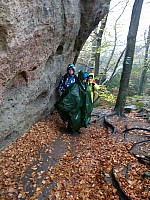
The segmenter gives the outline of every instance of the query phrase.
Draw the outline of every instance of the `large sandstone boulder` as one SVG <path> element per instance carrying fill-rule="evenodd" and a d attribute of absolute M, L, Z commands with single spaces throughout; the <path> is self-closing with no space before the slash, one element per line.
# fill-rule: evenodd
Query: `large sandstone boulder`
<path fill-rule="evenodd" d="M 56 100 L 56 89 L 60 77 L 66 70 L 68 63 L 76 62 L 79 53 L 86 40 L 91 32 L 108 11 L 110 0 L 55 0 L 30 0 L 1 0 L 0 5 L 0 144 L 0 150 L 7 144 L 15 139 L 21 134 L 29 129 L 36 122 L 50 113 Z"/>

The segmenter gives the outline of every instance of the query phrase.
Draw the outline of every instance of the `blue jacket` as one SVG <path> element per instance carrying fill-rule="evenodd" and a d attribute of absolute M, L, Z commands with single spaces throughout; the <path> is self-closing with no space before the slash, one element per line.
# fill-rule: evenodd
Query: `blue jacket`
<path fill-rule="evenodd" d="M 77 78 L 78 77 L 74 74 L 71 75 L 67 73 L 66 74 L 62 76 L 59 84 L 59 90 L 60 88 L 61 92 L 65 92 L 66 88 L 70 86 L 71 84 L 76 82 Z"/>

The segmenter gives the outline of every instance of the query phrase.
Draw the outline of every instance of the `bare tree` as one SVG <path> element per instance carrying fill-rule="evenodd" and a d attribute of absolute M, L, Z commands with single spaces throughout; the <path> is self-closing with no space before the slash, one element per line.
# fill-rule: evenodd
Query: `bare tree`
<path fill-rule="evenodd" d="M 145 51 L 144 64 L 140 79 L 138 93 L 140 96 L 143 92 L 143 89 L 146 77 L 146 74 L 149 66 L 148 63 L 148 54 L 150 43 L 150 25 L 149 28 L 147 39 L 145 43 L 146 49 L 145 47 Z"/>
<path fill-rule="evenodd" d="M 132 11 L 131 19 L 130 24 L 129 30 L 127 38 L 127 42 L 125 56 L 123 64 L 123 68 L 120 83 L 119 92 L 117 98 L 116 104 L 114 110 L 119 116 L 123 116 L 123 112 L 126 101 L 127 95 L 128 93 L 129 81 L 131 73 L 133 60 L 135 48 L 136 38 L 138 28 L 139 24 L 139 21 L 141 13 L 143 2 L 143 0 L 135 0 Z"/>
<path fill-rule="evenodd" d="M 102 19 L 101 24 L 101 25 L 97 34 L 96 35 L 97 37 L 96 42 L 96 46 L 95 61 L 95 66 L 94 75 L 95 77 L 99 75 L 99 70 L 100 56 L 100 51 L 102 39 L 103 34 L 106 24 L 107 20 L 107 16 L 109 15 L 104 15 L 106 16 Z"/>
<path fill-rule="evenodd" d="M 114 76 L 117 69 L 120 61 L 125 52 L 126 48 L 124 48 L 124 49 L 121 53 L 117 61 L 112 73 L 109 79 L 102 83 L 105 84 L 107 87 L 108 85 Z"/>
<path fill-rule="evenodd" d="M 113 48 L 111 52 L 111 54 L 108 60 L 104 69 L 104 71 L 101 78 L 100 83 L 100 84 L 104 84 L 103 81 L 104 80 L 105 82 L 104 77 L 106 77 L 106 74 L 109 68 L 109 66 L 115 51 L 117 42 L 117 28 L 118 20 L 120 19 L 124 12 L 128 4 L 129 0 L 128 0 L 125 5 L 125 6 L 122 11 L 120 15 L 118 17 L 115 22 L 114 28 L 115 34 L 115 38 Z"/>

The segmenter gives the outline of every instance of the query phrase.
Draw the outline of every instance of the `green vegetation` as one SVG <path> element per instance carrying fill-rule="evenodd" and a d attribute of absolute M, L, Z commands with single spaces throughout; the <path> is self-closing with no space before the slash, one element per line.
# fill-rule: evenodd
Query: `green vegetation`
<path fill-rule="evenodd" d="M 116 101 L 116 97 L 107 89 L 105 85 L 99 85 L 99 90 L 95 96 L 96 96 L 95 99 L 94 107 L 95 106 L 99 106 L 103 107 L 108 106 L 106 107 L 111 106 L 112 106 L 114 105 Z"/>

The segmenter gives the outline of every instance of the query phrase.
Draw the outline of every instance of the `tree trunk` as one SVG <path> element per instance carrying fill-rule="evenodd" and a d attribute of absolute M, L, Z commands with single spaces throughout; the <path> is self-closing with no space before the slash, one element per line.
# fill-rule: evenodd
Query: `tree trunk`
<path fill-rule="evenodd" d="M 107 86 L 108 86 L 114 76 L 120 61 L 126 49 L 126 47 L 121 53 L 118 59 L 113 71 L 108 81 L 103 83 L 104 84 Z"/>
<path fill-rule="evenodd" d="M 123 68 L 120 83 L 119 92 L 117 98 L 116 104 L 114 110 L 118 115 L 123 116 L 123 112 L 126 101 L 127 95 L 128 93 L 129 81 L 132 68 L 133 59 L 135 48 L 136 38 L 139 22 L 141 11 L 143 3 L 143 0 L 135 0 L 132 11 L 131 19 L 130 24 L 127 40 L 127 43 L 125 56 L 123 64 Z"/>
<path fill-rule="evenodd" d="M 99 70 L 100 56 L 100 51 L 102 39 L 102 37 L 106 24 L 107 20 L 107 16 L 109 15 L 107 15 L 102 19 L 101 24 L 99 31 L 97 35 L 97 42 L 96 47 L 97 45 L 96 49 L 95 58 L 95 64 L 94 77 L 100 76 L 99 75 Z"/>
<path fill-rule="evenodd" d="M 144 64 L 140 79 L 138 93 L 140 96 L 143 92 L 143 90 L 146 77 L 146 73 L 148 69 L 148 61 L 147 63 L 148 58 L 148 54 L 150 42 L 150 25 L 149 28 L 146 44 L 145 55 L 144 60 Z"/>

